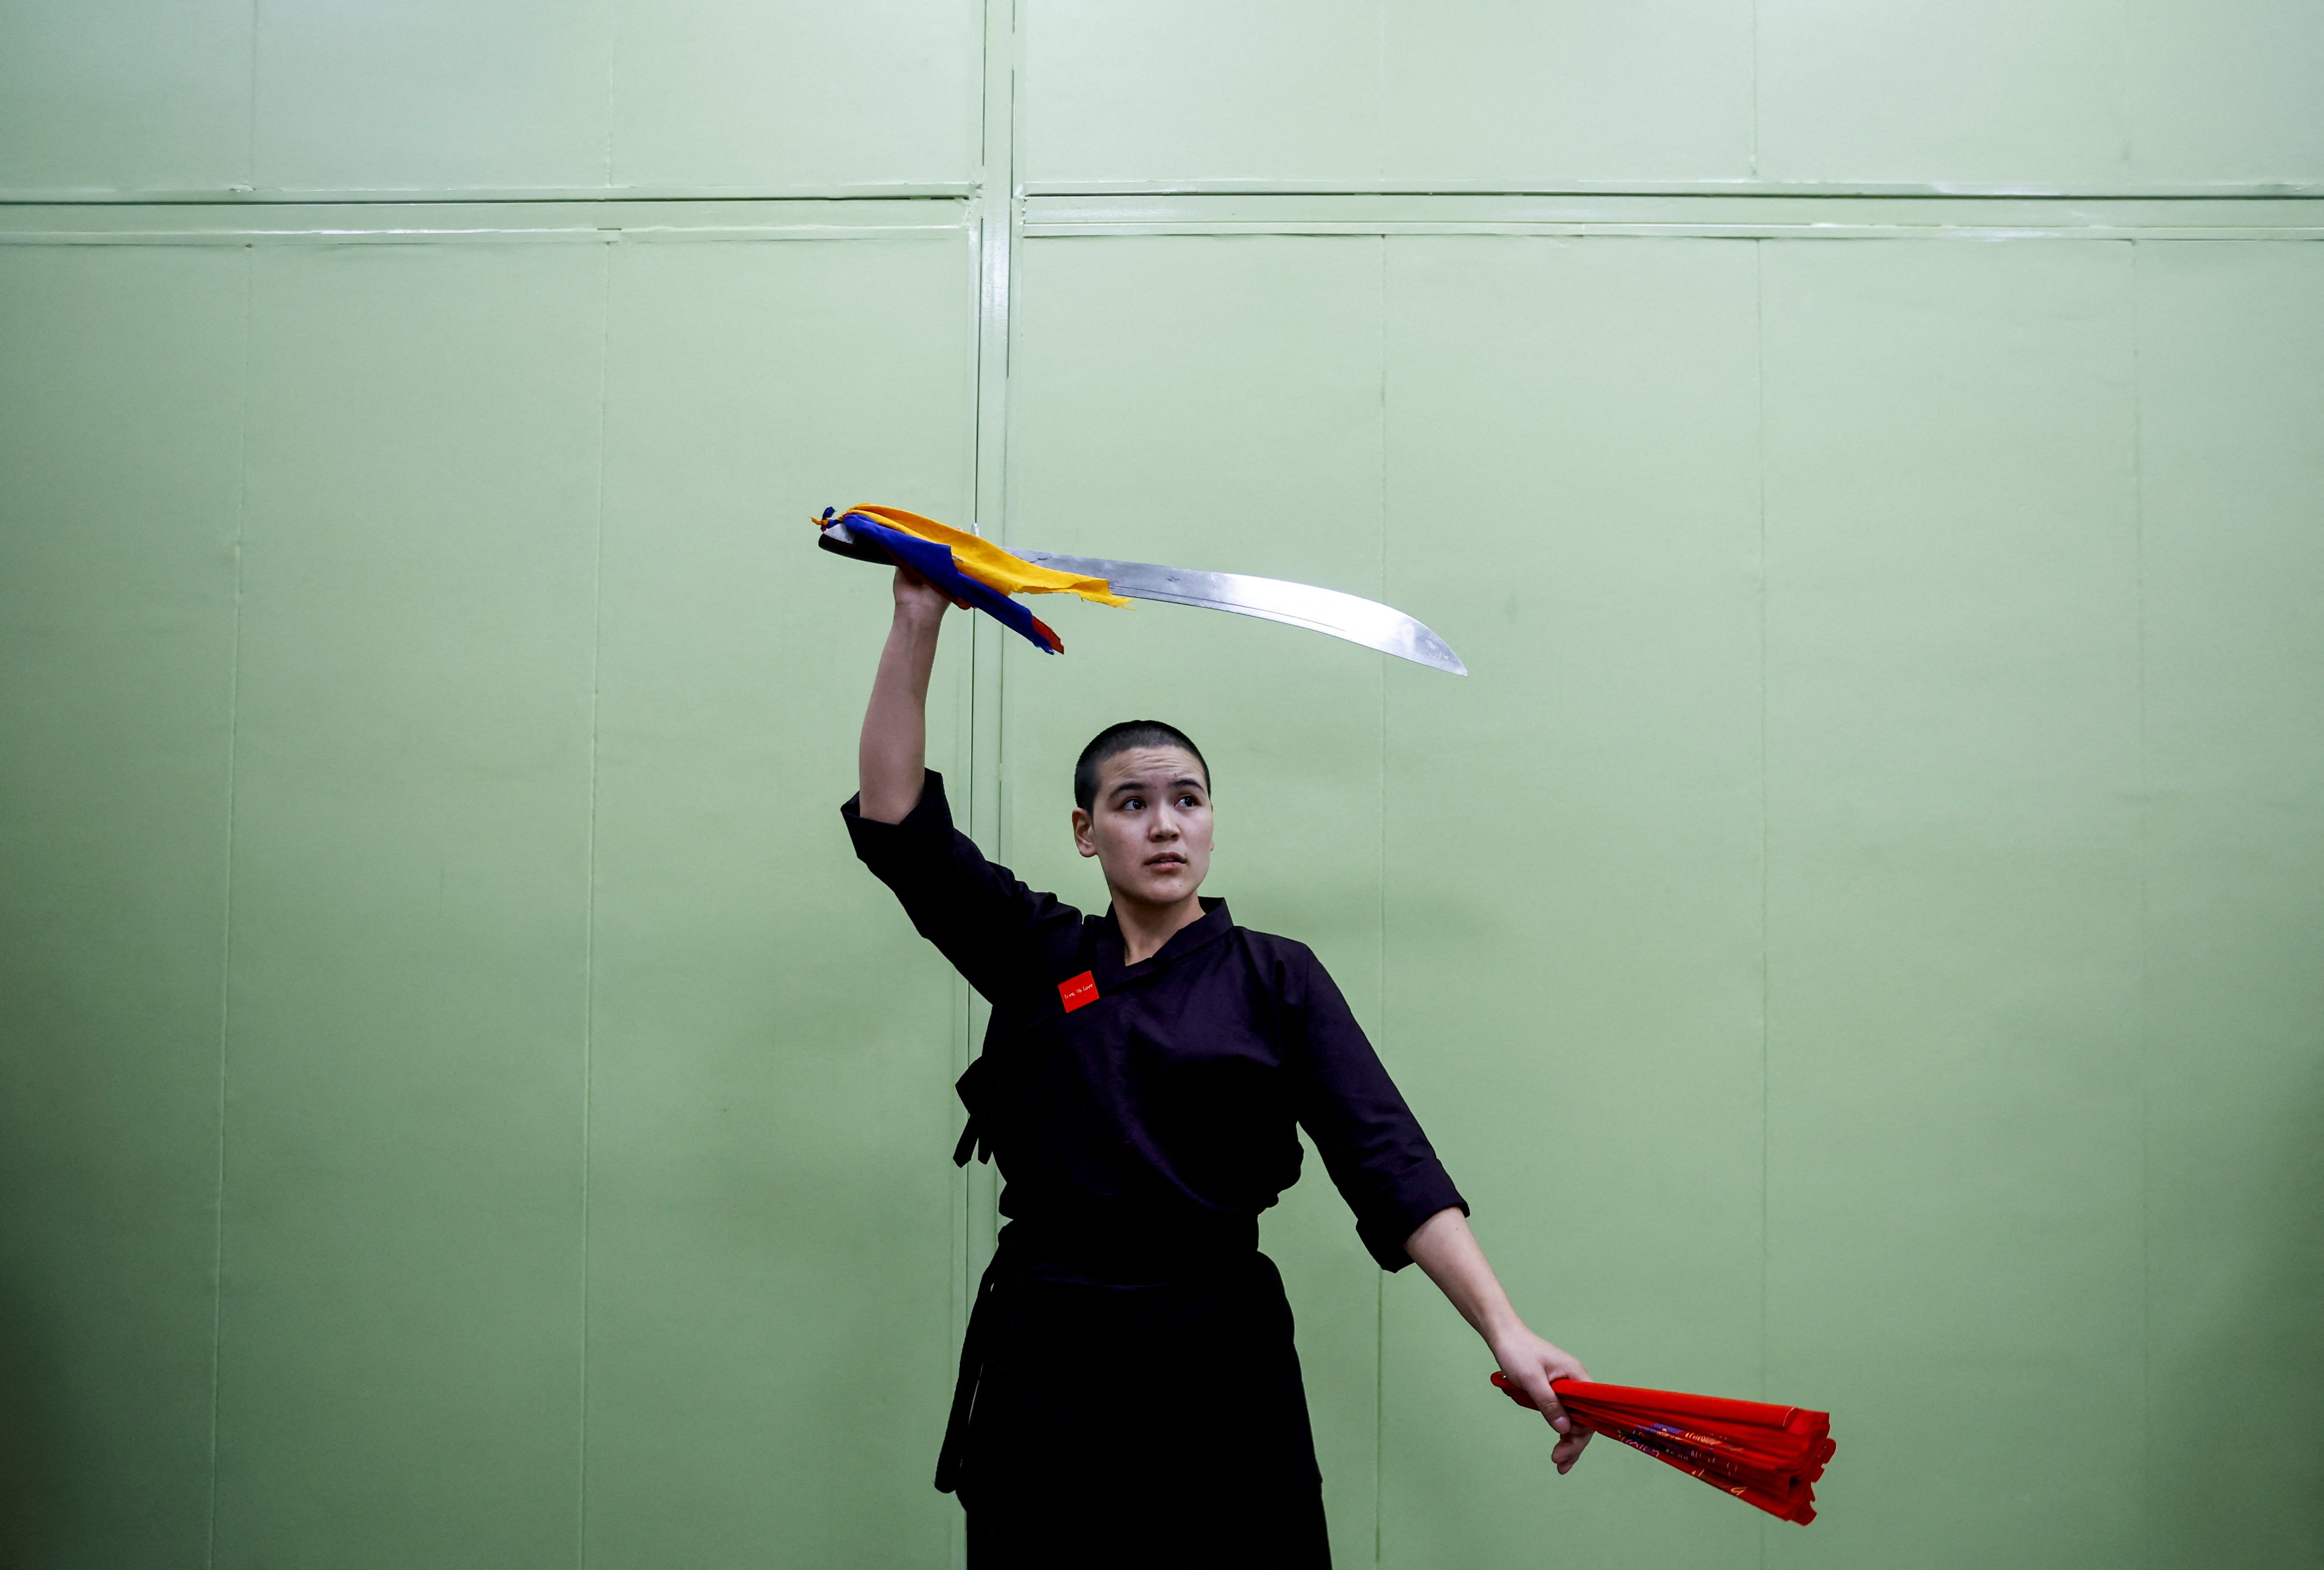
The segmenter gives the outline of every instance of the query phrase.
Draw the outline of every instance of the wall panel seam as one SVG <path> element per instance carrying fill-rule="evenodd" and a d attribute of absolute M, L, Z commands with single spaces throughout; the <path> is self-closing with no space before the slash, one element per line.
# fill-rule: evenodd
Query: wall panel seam
<path fill-rule="evenodd" d="M 1230 223 L 1154 223 L 1093 225 L 1030 222 L 1023 227 L 1026 239 L 1083 240 L 1131 237 L 1217 237 L 1251 236 L 1319 237 L 1503 236 L 1509 237 L 1836 241 L 2023 242 L 2314 242 L 2324 239 L 2324 220 L 2313 225 L 2219 227 L 2135 226 L 1919 226 L 1771 224 L 1712 225 L 1677 223 L 1628 224 L 1464 222 L 1343 223 L 1264 220 Z"/>
<path fill-rule="evenodd" d="M 1013 340 L 1018 203 L 1013 199 L 1019 29 L 1014 0 L 982 0 L 982 63 L 978 130 L 981 178 L 970 188 L 973 329 L 972 344 L 970 529 L 989 537 L 1004 539 L 1010 406 L 1008 380 Z M 961 704 L 961 742 L 968 771 L 969 832 L 1006 858 L 1004 673 L 1009 654 L 994 623 L 977 616 L 968 630 L 968 670 Z M 960 1260 L 954 1279 L 951 1348 L 957 1356 L 997 1228 L 995 1173 L 972 1161 L 962 1168 L 955 1190 Z M 976 1052 L 975 1033 L 982 1011 L 964 983 L 957 978 L 954 1067 L 964 1070 Z M 956 1567 L 965 1563 L 965 1517 L 955 1509 L 948 1512 L 948 1562 Z"/>
<path fill-rule="evenodd" d="M 606 456 L 610 383 L 611 277 L 613 257 L 610 249 L 601 256 L 600 353 L 596 445 L 595 522 L 593 547 L 589 722 L 581 1058 L 579 1237 L 579 1349 L 576 1391 L 576 1565 L 586 1566 L 588 1553 L 589 1375 L 591 1309 L 591 1188 L 593 1160 L 595 897 L 597 892 L 603 606 Z"/>
<path fill-rule="evenodd" d="M 243 271 L 244 292 L 241 326 L 240 413 L 235 475 L 235 522 L 232 550 L 233 608 L 228 651 L 224 858 L 221 895 L 221 938 L 214 1231 L 211 1293 L 209 1423 L 207 1443 L 208 1493 L 203 1564 L 215 1565 L 219 1492 L 218 1473 L 226 1209 L 227 1095 L 232 1012 L 233 904 L 240 659 L 243 625 L 244 537 L 246 525 L 248 436 L 251 415 L 254 251 L 246 251 Z"/>
<path fill-rule="evenodd" d="M 1010 257 L 1000 239 L 1146 236 L 1480 234 L 1748 238 L 1915 238 L 1962 240 L 2324 239 L 2324 200 L 2289 199 L 2262 201 L 1979 199 L 1932 203 L 1870 197 L 1843 201 L 1804 201 L 1792 197 L 1357 198 L 1323 197 L 1035 198 L 1020 202 L 998 191 L 973 200 L 841 202 L 816 199 L 678 203 L 323 203 L 277 207 L 40 203 L 0 205 L 0 244 L 323 244 L 531 240 L 551 243 L 904 239 L 1002 225 L 984 251 L 986 328 L 1006 320 L 1014 307 Z"/>
<path fill-rule="evenodd" d="M 1383 1039 L 1388 1039 L 1390 1022 L 1388 951 L 1390 796 L 1388 766 L 1389 692 L 1386 661 L 1374 662 L 1379 685 L 1379 797 L 1376 973 L 1379 993 L 1378 1013 Z M 1379 240 L 1379 411 L 1377 481 L 1380 572 L 1379 595 L 1383 602 L 1391 599 L 1388 569 L 1390 541 L 1388 512 L 1389 454 L 1389 240 L 1385 236 Z M 1386 1272 L 1375 1272 L 1375 1418 L 1372 1450 L 1373 1565 L 1377 1568 L 1383 1556 L 1384 1514 L 1381 1495 L 1386 1424 L 1384 1307 Z"/>
<path fill-rule="evenodd" d="M 1028 198 L 1281 197 L 1418 199 L 1498 198 L 1536 199 L 1578 198 L 1706 199 L 1721 198 L 1841 200 L 1874 198 L 1931 201 L 2006 199 L 2070 201 L 2313 199 L 2324 197 L 2324 180 L 2277 180 L 2073 186 L 2006 182 L 1851 181 L 1816 182 L 1763 180 L 1570 180 L 1538 185 L 1450 180 L 1421 186 L 1353 186 L 1318 182 L 1278 183 L 1255 179 L 1218 180 L 1080 180 L 1026 181 L 1019 193 Z"/>
<path fill-rule="evenodd" d="M 1771 944 L 1769 754 L 1770 717 L 1769 633 L 1771 594 L 1767 527 L 1766 338 L 1765 325 L 1765 241 L 1752 243 L 1754 282 L 1754 386 L 1757 545 L 1759 762 L 1758 817 L 1760 1039 L 1760 1245 L 1758 1399 L 1768 1399 L 1771 1253 Z M 1768 1544 L 1767 1522 L 1757 1522 L 1758 1565 L 1765 1570 Z"/>
<path fill-rule="evenodd" d="M 249 0 L 248 92 L 244 118 L 245 145 L 244 174 L 244 185 L 232 192 L 223 194 L 223 199 L 235 199 L 256 187 L 260 92 L 261 47 L 263 0 Z M 220 195 L 213 195 L 209 199 L 221 199 Z"/>
<path fill-rule="evenodd" d="M 618 73 L 621 58 L 619 21 L 622 9 L 617 0 L 604 0 L 604 149 L 602 162 L 603 182 L 608 188 L 613 187 L 614 147 Z"/>
<path fill-rule="evenodd" d="M 812 200 L 855 201 L 968 199 L 991 193 L 1028 198 L 1210 197 L 1345 198 L 1411 199 L 1618 198 L 1673 199 L 1729 199 L 1840 201 L 1874 198 L 1936 203 L 1991 199 L 2058 201 L 2314 200 L 2324 198 L 2324 180 L 2241 181 L 2194 184 L 2065 186 L 1999 182 L 1790 182 L 1776 180 L 1561 181 L 1536 186 L 1449 181 L 1421 187 L 1369 187 L 1247 180 L 1076 180 L 1010 182 L 1003 180 L 730 185 L 669 183 L 641 185 L 288 188 L 173 188 L 0 187 L 0 205 L 157 205 L 259 208 L 326 205 Z"/>
<path fill-rule="evenodd" d="M 2139 272 L 2140 245 L 2129 245 L 2130 371 L 2130 472 L 2136 615 L 2138 921 L 2137 1067 L 2140 1084 L 2139 1166 L 2140 1354 L 2142 1484 L 2153 1476 L 2152 1270 L 2153 1214 L 2150 933 L 2152 928 L 2148 595 L 2143 455 L 2144 429 L 2141 358 L 2142 298 Z M 2152 1549 L 2151 1491 L 2143 1485 L 2136 1491 L 2141 1514 L 2140 1542 Z"/>
<path fill-rule="evenodd" d="M 637 201 L 890 200 L 960 200 L 982 194 L 975 181 L 899 181 L 883 183 L 724 185 L 665 184 L 585 186 L 268 188 L 156 188 L 30 187 L 0 188 L 0 205 L 69 205 L 95 207 L 147 205 L 235 208 L 296 207 L 319 205 L 615 203 Z"/>
<path fill-rule="evenodd" d="M 1569 239 L 1926 239 L 1935 242 L 2006 242 L 2010 239 L 2045 239 L 2049 242 L 2122 242 L 2126 239 L 2324 239 L 2324 210 L 2285 223 L 2236 223 L 2232 226 L 2200 226 L 2197 223 L 1809 223 L 1805 221 L 1763 221 L 1759 223 L 1701 223 L 1682 218 L 1656 218 L 1653 221 L 1591 221 L 1588 218 L 1130 218 L 1126 221 L 1075 221 L 1072 218 L 1029 218 L 1024 228 L 1027 239 L 1124 239 L 1128 237 L 1240 237 L 1243 235 L 1284 235 L 1287 237 L 1370 237 L 1373 235 L 1501 235 Z"/>

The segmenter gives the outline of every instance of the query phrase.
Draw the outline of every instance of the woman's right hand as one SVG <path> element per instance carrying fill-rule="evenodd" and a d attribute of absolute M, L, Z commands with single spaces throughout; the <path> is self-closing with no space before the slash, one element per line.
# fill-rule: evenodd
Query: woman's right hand
<path fill-rule="evenodd" d="M 937 620 L 951 603 L 948 597 L 908 568 L 899 565 L 895 571 L 892 592 L 898 615 L 918 622 Z"/>

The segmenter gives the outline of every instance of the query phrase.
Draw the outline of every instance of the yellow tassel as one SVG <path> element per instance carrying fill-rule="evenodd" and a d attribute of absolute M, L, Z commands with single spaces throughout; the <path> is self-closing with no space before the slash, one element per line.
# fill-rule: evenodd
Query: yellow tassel
<path fill-rule="evenodd" d="M 986 540 L 901 509 L 873 505 L 859 505 L 844 511 L 868 514 L 898 530 L 950 547 L 957 565 L 965 573 L 1003 595 L 1073 593 L 1086 600 L 1115 606 L 1130 605 L 1130 600 L 1112 594 L 1105 579 L 1065 573 L 1023 560 Z"/>

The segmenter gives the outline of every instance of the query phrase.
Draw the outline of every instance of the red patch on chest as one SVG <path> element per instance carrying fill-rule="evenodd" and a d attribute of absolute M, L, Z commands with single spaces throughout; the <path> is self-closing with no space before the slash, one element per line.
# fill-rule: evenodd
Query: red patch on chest
<path fill-rule="evenodd" d="M 1065 1011 L 1070 1012 L 1098 1000 L 1099 994 L 1093 974 L 1086 971 L 1058 984 L 1058 990 Z"/>

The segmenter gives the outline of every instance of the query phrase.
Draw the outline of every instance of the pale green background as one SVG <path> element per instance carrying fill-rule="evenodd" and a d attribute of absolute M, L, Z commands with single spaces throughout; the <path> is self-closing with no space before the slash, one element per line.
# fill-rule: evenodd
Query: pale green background
<path fill-rule="evenodd" d="M 1521 1307 L 1606 1377 L 1828 1407 L 1842 1447 L 1812 1528 L 1782 1526 L 1611 1445 L 1557 1481 L 1540 1430 L 1484 1387 L 1490 1360 L 1416 1272 L 1381 1278 L 1320 1179 L 1267 1220 L 1293 1290 L 1342 1565 L 2314 1566 L 2324 1563 L 2324 9 L 2287 0 L 1234 5 L 320 4 L 0 0 L 0 1550 L 8 1566 L 929 1566 L 958 1556 L 957 1510 L 927 1487 L 967 1287 L 991 1242 L 991 1177 L 947 1164 L 978 1011 L 850 856 L 836 817 L 886 603 L 881 577 L 807 550 L 808 511 L 880 500 L 1028 544 L 1292 577 L 1389 599 L 1444 633 L 1475 672 L 1461 681 L 1279 626 L 1170 609 L 1043 605 L 1072 649 L 1056 660 L 960 618 L 939 667 L 931 749 L 971 827 L 1036 881 L 1095 897 L 1063 833 L 1072 754 L 1106 720 L 1154 713 L 1204 741 L 1220 789 L 1215 893 L 1324 956 L 1443 1151 Z"/>

